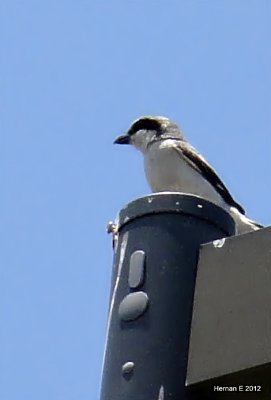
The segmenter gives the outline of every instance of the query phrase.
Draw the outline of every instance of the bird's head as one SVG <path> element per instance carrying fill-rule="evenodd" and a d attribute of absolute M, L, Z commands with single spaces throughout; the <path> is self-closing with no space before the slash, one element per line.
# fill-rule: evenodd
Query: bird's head
<path fill-rule="evenodd" d="M 150 144 L 158 140 L 169 138 L 182 138 L 182 136 L 178 127 L 178 126 L 167 118 L 162 116 L 143 116 L 133 122 L 126 133 L 116 138 L 114 142 L 116 144 L 130 144 L 132 145 L 144 153 L 147 149 Z"/>

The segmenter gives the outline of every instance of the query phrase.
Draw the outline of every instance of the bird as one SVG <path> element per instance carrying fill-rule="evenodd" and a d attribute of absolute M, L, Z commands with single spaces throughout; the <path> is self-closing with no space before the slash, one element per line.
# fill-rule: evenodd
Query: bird
<path fill-rule="evenodd" d="M 235 221 L 236 229 L 236 235 L 242 234 L 258 230 L 264 226 L 248 218 L 245 214 L 245 210 L 233 197 L 215 170 L 196 148 L 190 144 L 177 124 L 166 117 L 162 116 L 146 115 L 135 120 L 130 126 L 126 133 L 119 136 L 114 140 L 114 144 L 128 145 L 132 145 L 143 154 L 145 174 L 152 192 L 180 192 L 199 196 L 218 205 L 229 213 Z"/>

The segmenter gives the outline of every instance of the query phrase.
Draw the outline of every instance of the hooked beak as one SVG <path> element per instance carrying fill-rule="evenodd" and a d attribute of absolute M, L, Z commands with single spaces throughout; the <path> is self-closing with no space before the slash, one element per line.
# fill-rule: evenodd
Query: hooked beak
<path fill-rule="evenodd" d="M 130 141 L 130 136 L 127 134 L 123 134 L 125 135 L 122 135 L 116 138 L 114 142 L 114 144 L 128 144 L 132 143 Z"/>

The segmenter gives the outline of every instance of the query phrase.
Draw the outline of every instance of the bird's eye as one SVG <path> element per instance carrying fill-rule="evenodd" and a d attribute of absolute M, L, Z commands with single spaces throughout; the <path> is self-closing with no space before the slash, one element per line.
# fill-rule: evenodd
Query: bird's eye
<path fill-rule="evenodd" d="M 140 130 L 154 130 L 158 132 L 160 130 L 161 126 L 161 125 L 157 120 L 146 118 L 142 118 L 134 123 L 130 129 L 129 132 L 130 136 Z"/>

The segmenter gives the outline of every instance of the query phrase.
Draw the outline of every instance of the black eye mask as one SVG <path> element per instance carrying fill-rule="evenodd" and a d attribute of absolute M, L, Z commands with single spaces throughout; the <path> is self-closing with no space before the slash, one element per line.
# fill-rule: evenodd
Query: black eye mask
<path fill-rule="evenodd" d="M 161 129 L 161 123 L 156 120 L 147 118 L 143 118 L 134 123 L 127 133 L 130 135 L 132 135 L 135 133 L 140 130 L 154 130 L 158 132 L 156 133 L 159 133 Z"/>

